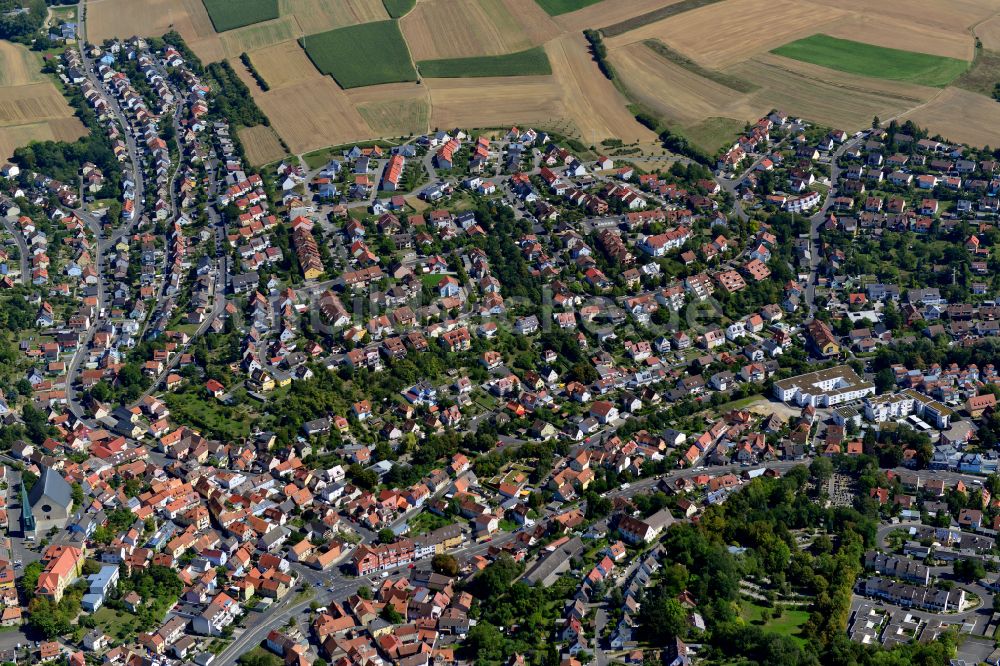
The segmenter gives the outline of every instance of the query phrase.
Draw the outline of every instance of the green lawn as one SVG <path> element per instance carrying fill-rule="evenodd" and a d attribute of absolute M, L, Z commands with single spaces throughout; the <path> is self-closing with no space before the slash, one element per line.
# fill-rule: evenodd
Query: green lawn
<path fill-rule="evenodd" d="M 966 71 L 970 63 L 961 60 L 928 54 L 882 47 L 833 37 L 823 34 L 817 34 L 792 42 L 773 50 L 775 54 L 853 74 L 938 87 L 944 87 Z"/>
<path fill-rule="evenodd" d="M 362 24 L 340 28 L 302 38 L 301 43 L 312 62 L 321 73 L 331 75 L 343 89 L 403 81 L 415 81 L 417 77 L 408 49 L 396 21 L 388 20 Z"/>
<path fill-rule="evenodd" d="M 548 14 L 553 16 L 570 12 L 583 8 L 601 1 L 602 0 L 535 0 Z"/>
<path fill-rule="evenodd" d="M 423 274 L 419 276 L 421 281 L 423 285 L 432 288 L 437 287 L 437 286 L 444 276 L 437 274 Z"/>
<path fill-rule="evenodd" d="M 551 74 L 552 70 L 544 48 L 540 46 L 511 54 L 421 61 L 417 63 L 421 76 L 429 78 L 447 78 L 544 75 Z"/>
<path fill-rule="evenodd" d="M 399 18 L 408 13 L 416 5 L 416 0 L 382 0 L 384 7 L 391 18 Z"/>
<path fill-rule="evenodd" d="M 214 399 L 205 400 L 195 390 L 164 394 L 164 401 L 170 409 L 174 420 L 182 424 L 187 424 L 202 430 L 206 436 L 229 440 L 238 439 L 249 434 L 251 424 L 248 414 L 243 413 L 242 406 L 228 407 Z"/>
<path fill-rule="evenodd" d="M 786 635 L 798 641 L 804 641 L 799 635 L 801 627 L 807 622 L 810 612 L 803 610 L 784 608 L 780 617 L 772 618 L 762 627 L 765 632 Z M 748 623 L 760 625 L 761 621 L 761 612 L 764 607 L 743 599 L 741 615 Z"/>
<path fill-rule="evenodd" d="M 135 625 L 128 627 L 135 617 L 130 614 L 118 611 L 104 606 L 94 613 L 93 617 L 99 627 L 113 640 L 120 640 L 127 639 L 134 636 L 135 629 Z"/>
<path fill-rule="evenodd" d="M 222 32 L 268 20 L 279 18 L 278 0 L 203 0 L 216 32 Z"/>
<path fill-rule="evenodd" d="M 414 518 L 408 522 L 410 533 L 415 535 L 424 534 L 454 523 L 447 518 L 426 512 L 421 512 Z"/>

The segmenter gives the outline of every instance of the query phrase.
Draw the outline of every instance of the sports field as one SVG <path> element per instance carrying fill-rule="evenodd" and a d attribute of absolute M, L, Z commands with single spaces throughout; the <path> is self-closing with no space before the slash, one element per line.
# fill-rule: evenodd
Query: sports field
<path fill-rule="evenodd" d="M 853 74 L 936 87 L 944 87 L 964 72 L 970 64 L 966 61 L 945 57 L 872 45 L 822 34 L 817 34 L 774 49 L 775 54 Z"/>
<path fill-rule="evenodd" d="M 394 82 L 417 80 L 417 74 L 396 20 L 388 20 L 346 27 L 304 37 L 302 43 L 311 61 L 321 73 L 331 75 L 343 89 Z"/>
<path fill-rule="evenodd" d="M 277 18 L 279 14 L 277 0 L 203 0 L 216 32 L 221 32 Z"/>
<path fill-rule="evenodd" d="M 547 56 L 543 47 L 537 47 L 523 51 L 503 55 L 421 61 L 417 63 L 421 75 L 425 77 L 446 78 L 543 75 L 551 74 L 552 70 Z"/>

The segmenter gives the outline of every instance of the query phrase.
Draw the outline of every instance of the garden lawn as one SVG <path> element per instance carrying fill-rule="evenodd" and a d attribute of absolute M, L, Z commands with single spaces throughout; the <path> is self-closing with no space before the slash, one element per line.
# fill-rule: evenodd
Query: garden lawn
<path fill-rule="evenodd" d="M 497 77 L 508 76 L 547 75 L 552 73 L 550 63 L 543 47 L 540 46 L 522 51 L 504 55 L 446 59 L 421 61 L 417 63 L 421 76 L 429 78 Z"/>
<path fill-rule="evenodd" d="M 228 407 L 213 399 L 206 400 L 194 391 L 181 391 L 164 394 L 164 400 L 170 409 L 181 421 L 190 423 L 214 437 L 231 440 L 241 438 L 249 434 L 251 424 L 245 414 L 241 412 L 239 407 Z"/>
<path fill-rule="evenodd" d="M 936 87 L 945 87 L 969 68 L 970 63 L 963 60 L 934 55 L 877 46 L 833 37 L 823 34 L 817 34 L 786 44 L 772 51 L 778 55 L 853 74 Z"/>
<path fill-rule="evenodd" d="M 785 607 L 782 612 L 781 616 L 777 618 L 772 617 L 762 628 L 765 632 L 788 636 L 797 641 L 804 641 L 799 635 L 801 627 L 806 623 L 809 617 L 809 611 L 793 609 Z M 743 599 L 741 616 L 750 623 L 758 624 L 761 619 L 761 612 L 764 607 Z"/>
<path fill-rule="evenodd" d="M 223 32 L 248 25 L 279 18 L 278 0 L 202 0 L 205 6 L 216 32 Z"/>
<path fill-rule="evenodd" d="M 312 62 L 321 73 L 331 75 L 343 89 L 395 82 L 415 81 L 417 76 L 406 44 L 395 20 L 389 20 L 362 24 L 340 28 L 302 38 L 301 43 Z"/>

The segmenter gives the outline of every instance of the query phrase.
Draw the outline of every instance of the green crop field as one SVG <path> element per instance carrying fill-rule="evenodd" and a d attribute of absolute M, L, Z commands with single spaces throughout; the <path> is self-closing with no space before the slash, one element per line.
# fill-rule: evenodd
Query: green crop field
<path fill-rule="evenodd" d="M 778 55 L 853 74 L 938 87 L 945 87 L 969 68 L 969 62 L 957 59 L 883 47 L 833 37 L 823 34 L 817 34 L 784 45 L 771 51 Z"/>
<path fill-rule="evenodd" d="M 202 0 L 205 6 L 216 32 L 222 32 L 268 20 L 279 18 L 278 0 Z"/>
<path fill-rule="evenodd" d="M 544 48 L 540 46 L 531 49 L 509 54 L 494 56 L 486 56 L 420 61 L 417 65 L 421 75 L 428 78 L 446 78 L 543 75 L 551 74 L 552 70 Z"/>
<path fill-rule="evenodd" d="M 340 28 L 302 38 L 301 43 L 312 62 L 321 73 L 331 75 L 343 89 L 403 81 L 415 81 L 417 76 L 406 44 L 395 19 L 361 24 Z"/>
<path fill-rule="evenodd" d="M 416 0 L 382 0 L 384 7 L 391 18 L 400 18 L 412 10 L 416 3 Z"/>
<path fill-rule="evenodd" d="M 548 14 L 553 16 L 570 12 L 583 8 L 601 1 L 602 0 L 535 0 Z"/>

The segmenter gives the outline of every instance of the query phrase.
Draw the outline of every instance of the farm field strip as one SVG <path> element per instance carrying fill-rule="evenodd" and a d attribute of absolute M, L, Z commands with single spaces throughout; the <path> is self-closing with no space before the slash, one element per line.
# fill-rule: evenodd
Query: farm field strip
<path fill-rule="evenodd" d="M 556 16 L 553 20 L 567 32 L 581 32 L 585 29 L 594 28 L 622 22 L 661 8 L 667 4 L 672 4 L 680 0 L 602 0 L 602 2 L 590 5 L 578 10 Z"/>
<path fill-rule="evenodd" d="M 331 75 L 342 88 L 348 88 L 401 81 L 417 80 L 417 74 L 396 20 L 389 20 L 341 28 L 303 38 L 302 44 L 311 61 L 321 73 Z"/>
<path fill-rule="evenodd" d="M 772 50 L 775 54 L 852 74 L 939 87 L 945 86 L 965 71 L 970 66 L 967 61 L 911 51 L 906 51 L 838 38 L 823 34 L 816 34 L 784 45 Z"/>
<path fill-rule="evenodd" d="M 278 0 L 203 0 L 215 30 L 219 33 L 257 23 L 278 18 Z"/>
<path fill-rule="evenodd" d="M 627 107 L 627 101 L 611 82 L 602 75 L 588 49 L 588 45 L 582 34 L 567 34 L 545 44 L 556 80 L 562 92 L 563 103 L 577 126 L 585 143 L 594 144 L 605 138 L 618 138 L 626 142 L 652 140 L 656 134 L 637 122 Z"/>
<path fill-rule="evenodd" d="M 249 162 L 255 166 L 266 164 L 282 159 L 286 154 L 274 129 L 263 125 L 251 127 L 243 127 L 236 132 L 246 151 Z"/>
<path fill-rule="evenodd" d="M 502 0 L 428 0 L 420 3 L 400 21 L 400 27 L 415 61 L 420 61 L 488 55 L 497 55 L 525 50 L 534 45 Z"/>
<path fill-rule="evenodd" d="M 728 0 L 704 6 L 605 40 L 608 50 L 633 42 L 656 39 L 707 68 L 721 70 L 744 61 L 759 53 L 768 51 L 795 39 L 816 33 L 824 26 L 844 17 L 847 13 L 832 7 L 821 8 L 796 0 Z M 756 21 L 748 21 L 747 16 L 765 15 L 780 16 L 782 20 L 771 22 L 764 30 Z"/>
<path fill-rule="evenodd" d="M 536 47 L 520 52 L 494 56 L 481 56 L 462 58 L 420 61 L 416 64 L 422 76 L 439 78 L 543 75 L 552 74 L 552 69 L 543 47 Z"/>
<path fill-rule="evenodd" d="M 938 133 L 953 140 L 981 146 L 998 146 L 998 129 L 1000 125 L 1000 103 L 988 97 L 964 90 L 952 87 L 944 90 L 932 100 L 903 116 L 927 128 L 932 134 Z"/>

